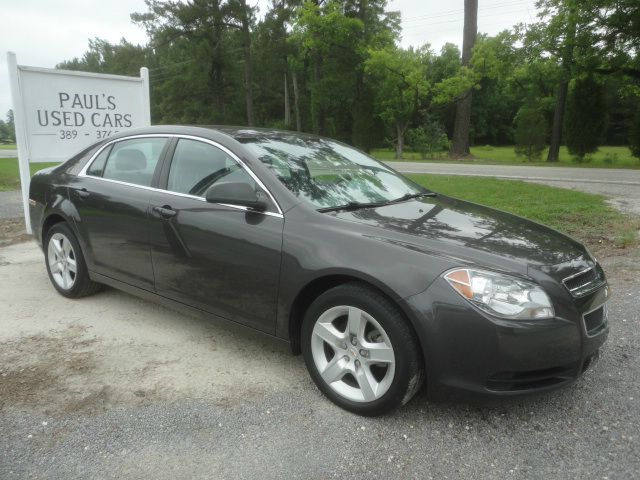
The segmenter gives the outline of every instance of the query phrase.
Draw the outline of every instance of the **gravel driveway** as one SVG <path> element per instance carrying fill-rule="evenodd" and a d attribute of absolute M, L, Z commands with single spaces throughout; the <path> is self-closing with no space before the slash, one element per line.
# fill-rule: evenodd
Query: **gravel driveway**
<path fill-rule="evenodd" d="M 552 394 L 488 406 L 428 402 L 423 392 L 407 406 L 385 417 L 368 420 L 340 410 L 324 399 L 309 379 L 300 357 L 291 357 L 285 347 L 266 338 L 185 316 L 111 289 L 75 302 L 57 295 L 47 280 L 41 252 L 30 242 L 0 249 L 0 478 L 249 478 L 263 479 L 276 478 L 570 478 L 627 479 L 640 477 L 640 301 L 636 296 L 640 271 L 639 252 L 605 261 L 613 288 L 610 337 L 596 366 L 571 387 Z"/>

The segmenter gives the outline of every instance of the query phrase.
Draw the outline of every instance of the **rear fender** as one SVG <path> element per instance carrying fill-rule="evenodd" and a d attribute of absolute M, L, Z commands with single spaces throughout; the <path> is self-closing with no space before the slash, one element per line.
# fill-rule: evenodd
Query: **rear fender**
<path fill-rule="evenodd" d="M 80 235 L 77 224 L 80 222 L 80 216 L 78 211 L 74 204 L 69 199 L 69 195 L 67 187 L 53 187 L 49 194 L 47 203 L 45 207 L 44 212 L 38 233 L 43 243 L 44 241 L 44 230 L 53 216 L 60 217 L 69 225 L 76 237 L 82 249 L 83 255 L 90 270 L 92 269 L 94 262 L 84 238 Z"/>

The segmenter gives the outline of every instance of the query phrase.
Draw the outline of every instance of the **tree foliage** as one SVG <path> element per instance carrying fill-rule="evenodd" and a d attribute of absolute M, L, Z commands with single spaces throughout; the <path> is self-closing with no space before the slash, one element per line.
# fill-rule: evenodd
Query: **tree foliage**
<path fill-rule="evenodd" d="M 13 111 L 9 110 L 6 117 L 6 121 L 0 120 L 0 143 L 16 143 L 15 127 L 13 117 Z"/>
<path fill-rule="evenodd" d="M 576 78 L 572 83 L 567 103 L 567 111 L 565 129 L 567 146 L 570 153 L 582 162 L 586 155 L 595 152 L 601 143 L 604 131 L 605 122 L 604 111 L 604 92 L 602 84 L 591 75 Z"/>
<path fill-rule="evenodd" d="M 415 50 L 411 49 L 405 50 L 394 48 L 379 50 L 373 50 L 365 64 L 365 72 L 377 83 L 376 96 L 376 110 L 381 119 L 390 127 L 395 130 L 396 158 L 402 158 L 405 135 L 412 121 L 416 116 L 421 105 L 422 99 L 428 95 L 432 86 L 427 79 L 426 70 L 431 53 L 426 48 Z"/>
<path fill-rule="evenodd" d="M 448 150 L 449 146 L 448 138 L 442 125 L 438 121 L 429 120 L 423 125 L 407 131 L 407 140 L 409 145 L 416 151 L 420 153 L 422 160 L 436 152 Z"/>
<path fill-rule="evenodd" d="M 515 118 L 515 151 L 517 155 L 521 155 L 526 157 L 528 161 L 534 161 L 539 160 L 546 144 L 547 125 L 543 113 L 537 106 L 529 104 L 524 104 L 518 111 Z"/>
<path fill-rule="evenodd" d="M 638 110 L 635 115 L 631 128 L 630 127 L 629 140 L 630 148 L 632 153 L 636 158 L 640 159 L 640 110 Z"/>
<path fill-rule="evenodd" d="M 575 111 L 588 110 L 604 124 L 605 135 L 592 137 L 611 142 L 627 142 L 630 137 L 640 90 L 640 2 L 633 0 L 538 0 L 538 20 L 529 25 L 519 25 L 491 37 L 479 32 L 465 62 L 460 47 L 448 43 L 435 53 L 427 44 L 419 48 L 400 48 L 400 13 L 389 10 L 387 0 L 271 0 L 264 13 L 247 0 L 146 0 L 146 11 L 132 14 L 132 20 L 146 29 L 149 43 L 137 46 L 124 39 L 114 44 L 98 38 L 91 40 L 84 56 L 59 63 L 60 68 L 137 76 L 141 65 L 150 68 L 152 121 L 158 123 L 255 125 L 313 132 L 330 136 L 368 150 L 394 142 L 397 156 L 401 156 L 405 139 L 423 149 L 431 126 L 440 124 L 449 140 L 454 138 L 457 103 L 472 91 L 469 144 L 518 144 L 529 158 L 536 157 L 540 145 L 549 141 L 555 151 L 563 139 L 572 144 L 580 132 L 572 130 Z M 588 77 L 599 85 L 603 100 L 600 113 L 574 93 Z"/>

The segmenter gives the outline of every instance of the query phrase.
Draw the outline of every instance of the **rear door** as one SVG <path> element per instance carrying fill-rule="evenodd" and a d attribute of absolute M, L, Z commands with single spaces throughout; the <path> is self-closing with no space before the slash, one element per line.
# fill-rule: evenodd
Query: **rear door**
<path fill-rule="evenodd" d="M 88 263 L 91 270 L 104 275 L 147 290 L 153 290 L 154 283 L 150 252 L 150 238 L 152 223 L 149 214 L 149 207 L 154 181 L 158 176 L 157 171 L 168 146 L 168 138 L 163 136 L 149 136 L 120 140 L 103 148 L 78 177 L 70 189 L 70 196 L 79 213 L 80 218 L 77 225 L 83 239 Z"/>
<path fill-rule="evenodd" d="M 253 188 L 266 190 L 228 149 L 208 141 L 179 138 L 166 174 L 160 185 L 167 191 L 154 193 L 151 203 L 151 214 L 153 219 L 152 256 L 156 290 L 159 294 L 266 332 L 275 332 L 276 310 L 282 246 L 283 217 L 273 200 L 267 212 L 252 212 L 243 207 L 208 203 L 204 198 L 204 191 L 218 181 L 248 182 Z"/>

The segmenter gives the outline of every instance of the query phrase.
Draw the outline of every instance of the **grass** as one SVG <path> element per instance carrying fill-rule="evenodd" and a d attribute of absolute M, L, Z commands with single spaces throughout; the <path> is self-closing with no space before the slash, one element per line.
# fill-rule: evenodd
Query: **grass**
<path fill-rule="evenodd" d="M 8 149 L 13 150 L 17 149 L 17 148 L 16 144 L 0 144 L 0 149 Z"/>
<path fill-rule="evenodd" d="M 0 158 L 0 191 L 19 190 L 20 188 L 19 170 L 17 158 Z M 31 175 L 32 175 L 39 170 L 46 168 L 50 166 L 58 165 L 58 163 L 32 163 L 30 166 Z"/>
<path fill-rule="evenodd" d="M 444 194 L 507 211 L 553 227 L 570 235 L 585 243 L 598 254 L 607 253 L 613 248 L 626 248 L 638 245 L 637 233 L 640 229 L 640 221 L 625 215 L 606 204 L 604 196 L 591 194 L 519 181 L 496 179 L 481 177 L 471 177 L 411 174 L 409 177 L 430 189 Z M 0 191 L 15 190 L 20 188 L 18 164 L 16 158 L 0 159 Z M 45 167 L 56 165 L 55 163 L 30 164 L 31 174 Z"/>
<path fill-rule="evenodd" d="M 476 177 L 416 175 L 407 176 L 430 189 L 444 194 L 507 211 L 547 225 L 566 233 L 588 245 L 597 255 L 610 254 L 614 248 L 628 248 L 637 246 L 640 221 L 622 213 L 607 204 L 604 196 L 591 194 L 519 181 Z"/>
<path fill-rule="evenodd" d="M 640 169 L 640 160 L 632 156 L 628 147 L 618 146 L 601 146 L 598 151 L 587 158 L 585 162 L 579 163 L 574 160 L 565 147 L 561 147 L 559 162 L 549 163 L 545 161 L 547 152 L 543 152 L 539 161 L 529 162 L 526 158 L 516 155 L 513 146 L 502 146 L 498 147 L 488 146 L 477 146 L 470 149 L 474 159 L 458 160 L 453 160 L 448 157 L 446 152 L 438 152 L 434 157 L 423 160 L 419 153 L 407 151 L 404 155 L 404 161 L 453 162 L 479 164 L 518 165 L 549 166 L 602 168 L 621 168 Z M 373 156 L 381 160 L 394 161 L 395 151 L 388 149 L 374 149 L 372 152 Z"/>

